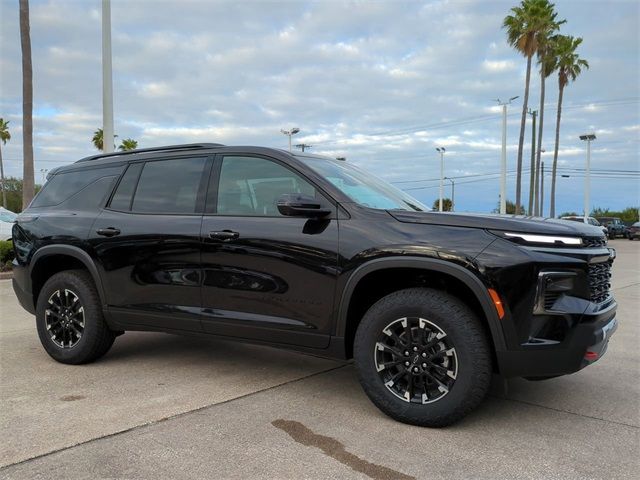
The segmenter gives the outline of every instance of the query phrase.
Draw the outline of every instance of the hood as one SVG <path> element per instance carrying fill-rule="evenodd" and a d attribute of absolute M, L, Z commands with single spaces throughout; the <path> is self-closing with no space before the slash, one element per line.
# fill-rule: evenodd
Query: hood
<path fill-rule="evenodd" d="M 397 220 L 404 223 L 411 223 L 454 226 L 516 232 L 523 233 L 574 236 L 593 236 L 600 237 L 604 234 L 601 228 L 578 222 L 549 218 L 512 215 L 436 212 L 418 212 L 395 210 L 391 210 L 387 212 Z"/>

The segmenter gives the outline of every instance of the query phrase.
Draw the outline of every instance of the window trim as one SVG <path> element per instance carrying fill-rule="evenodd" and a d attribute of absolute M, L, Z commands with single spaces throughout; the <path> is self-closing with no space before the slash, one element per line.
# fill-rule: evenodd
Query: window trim
<path fill-rule="evenodd" d="M 121 175 L 116 185 L 106 203 L 104 209 L 114 212 L 127 214 L 142 215 L 186 216 L 202 216 L 204 212 L 205 203 L 208 185 L 207 179 L 210 177 L 214 156 L 210 154 L 196 155 L 192 154 L 153 158 L 141 160 L 133 160 L 127 163 L 127 167 Z M 196 212 L 142 212 L 133 210 L 133 204 L 142 173 L 147 163 L 162 161 L 177 160 L 186 158 L 203 158 L 205 162 L 198 186 L 198 190 L 196 196 Z M 129 210 L 123 210 L 111 208 L 110 204 L 124 176 L 132 164 L 142 164 L 142 167 L 138 173 L 135 186 L 130 199 Z"/>
<path fill-rule="evenodd" d="M 272 162 L 288 170 L 301 178 L 314 188 L 323 200 L 331 206 L 332 212 L 329 216 L 322 218 L 328 220 L 337 219 L 338 204 L 325 190 L 301 171 L 278 159 L 267 155 L 252 153 L 232 152 L 234 153 L 219 153 L 215 155 L 214 165 L 212 169 L 206 199 L 206 203 L 204 211 L 204 216 L 210 216 L 233 218 L 276 218 L 280 219 L 287 218 L 297 218 L 280 215 L 250 215 L 228 214 L 219 214 L 217 211 L 217 204 L 222 164 L 225 157 L 233 157 L 256 158 Z"/>

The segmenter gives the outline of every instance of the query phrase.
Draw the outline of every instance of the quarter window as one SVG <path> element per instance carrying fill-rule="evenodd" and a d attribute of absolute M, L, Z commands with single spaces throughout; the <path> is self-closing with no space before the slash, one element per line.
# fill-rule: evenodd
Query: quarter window
<path fill-rule="evenodd" d="M 186 158 L 146 162 L 139 178 L 132 205 L 132 211 L 143 213 L 197 213 L 197 199 L 202 177 L 206 162 L 206 158 Z"/>
<path fill-rule="evenodd" d="M 315 188 L 299 176 L 290 170 L 272 161 L 260 158 L 250 157 L 224 157 L 222 163 L 219 182 L 217 202 L 217 213 L 223 215 L 256 216 L 281 216 L 277 208 L 277 200 L 282 194 L 299 193 L 315 197 L 316 193 Z"/>

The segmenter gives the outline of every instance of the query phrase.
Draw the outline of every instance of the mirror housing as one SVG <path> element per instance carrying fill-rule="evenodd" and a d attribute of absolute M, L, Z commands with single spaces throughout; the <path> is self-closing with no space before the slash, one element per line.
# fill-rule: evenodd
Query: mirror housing
<path fill-rule="evenodd" d="M 277 201 L 277 208 L 281 215 L 288 216 L 295 216 L 309 218 L 321 218 L 331 214 L 331 210 L 327 208 L 323 208 L 319 201 L 310 196 L 298 193 L 292 193 L 290 194 L 284 194 L 279 197 Z"/>

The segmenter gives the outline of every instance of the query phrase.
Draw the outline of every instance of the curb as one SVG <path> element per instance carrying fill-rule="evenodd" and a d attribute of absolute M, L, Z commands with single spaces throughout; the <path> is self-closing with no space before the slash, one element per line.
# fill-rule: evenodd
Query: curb
<path fill-rule="evenodd" d="M 0 280 L 11 279 L 13 278 L 13 273 L 12 271 L 8 271 L 6 272 L 0 272 Z"/>

